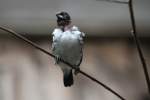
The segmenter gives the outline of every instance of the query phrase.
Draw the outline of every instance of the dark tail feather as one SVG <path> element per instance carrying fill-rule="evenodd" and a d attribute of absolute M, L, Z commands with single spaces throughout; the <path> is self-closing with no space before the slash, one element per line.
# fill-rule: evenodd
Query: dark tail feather
<path fill-rule="evenodd" d="M 68 72 L 64 72 L 63 80 L 64 82 L 64 86 L 67 87 L 73 85 L 73 81 L 74 83 L 73 78 L 72 69 Z"/>

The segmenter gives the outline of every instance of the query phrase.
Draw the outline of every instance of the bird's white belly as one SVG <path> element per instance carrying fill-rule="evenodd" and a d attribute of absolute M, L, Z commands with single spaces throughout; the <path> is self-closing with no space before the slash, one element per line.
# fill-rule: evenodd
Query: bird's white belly
<path fill-rule="evenodd" d="M 72 50 L 76 47 L 78 47 L 79 43 L 78 45 L 78 40 L 76 39 L 70 38 L 72 37 L 66 37 L 68 38 L 63 38 L 60 40 L 62 48 L 65 50 Z"/>
<path fill-rule="evenodd" d="M 79 44 L 79 40 L 77 39 L 78 38 L 72 35 L 68 35 L 66 36 L 62 36 L 62 38 L 60 38 L 60 43 L 59 47 L 61 50 L 61 55 L 60 53 L 61 58 L 73 64 L 75 64 L 80 60 L 81 56 L 80 53 L 81 55 L 81 45 Z"/>

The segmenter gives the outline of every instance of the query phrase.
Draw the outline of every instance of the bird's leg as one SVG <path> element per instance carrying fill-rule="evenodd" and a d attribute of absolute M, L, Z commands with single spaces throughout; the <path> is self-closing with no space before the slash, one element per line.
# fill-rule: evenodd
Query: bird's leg
<path fill-rule="evenodd" d="M 60 62 L 61 58 L 57 55 L 55 57 L 55 64 L 58 64 Z"/>
<path fill-rule="evenodd" d="M 77 75 L 79 73 L 80 69 L 78 66 L 75 66 L 74 74 Z"/>

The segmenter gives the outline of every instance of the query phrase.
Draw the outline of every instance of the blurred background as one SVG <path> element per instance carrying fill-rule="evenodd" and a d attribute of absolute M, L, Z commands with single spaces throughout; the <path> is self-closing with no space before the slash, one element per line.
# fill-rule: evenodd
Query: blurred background
<path fill-rule="evenodd" d="M 84 57 L 81 65 L 81 69 L 97 79 L 110 87 L 128 100 L 150 100 L 148 96 L 146 83 L 142 67 L 136 48 L 135 44 L 130 33 L 131 29 L 131 24 L 128 6 L 124 4 L 109 3 L 107 2 L 96 0 L 0 0 L 0 25 L 10 28 L 23 35 L 29 39 L 35 42 L 48 51 L 51 52 L 52 32 L 56 25 L 56 20 L 55 13 L 59 11 L 67 11 L 71 16 L 74 24 L 80 28 L 80 30 L 86 33 L 84 49 Z M 119 100 L 116 96 L 80 74 L 74 77 L 75 82 L 72 87 L 64 88 L 63 83 L 62 72 L 58 66 L 54 65 L 54 59 L 39 51 L 29 45 L 21 40 L 14 37 L 8 33 L 0 30 L 0 100 L 94 100 Z M 149 35 L 150 29 L 150 0 L 133 0 L 137 29 L 143 53 L 149 69 L 150 63 L 150 33 Z"/>

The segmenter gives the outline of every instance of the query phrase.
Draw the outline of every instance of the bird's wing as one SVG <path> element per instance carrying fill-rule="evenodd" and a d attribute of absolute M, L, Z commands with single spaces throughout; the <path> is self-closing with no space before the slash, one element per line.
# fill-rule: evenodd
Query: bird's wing
<path fill-rule="evenodd" d="M 85 36 L 85 35 L 82 31 L 79 38 L 79 42 L 81 46 L 80 45 L 81 49 L 80 55 L 81 57 L 77 65 L 78 66 L 80 66 L 81 63 L 83 58 L 83 49 L 84 43 L 83 39 Z"/>
<path fill-rule="evenodd" d="M 81 63 L 83 58 L 83 49 L 84 43 L 83 38 L 85 37 L 85 33 L 81 32 L 80 31 L 78 27 L 74 26 L 72 28 L 72 32 L 78 36 L 79 44 L 80 49 L 79 47 L 80 51 L 81 49 L 80 54 L 80 59 L 79 59 L 77 64 L 76 62 L 76 66 L 80 66 Z"/>
<path fill-rule="evenodd" d="M 55 28 L 52 34 L 53 38 L 52 43 L 52 51 L 54 55 L 56 52 L 56 47 L 58 46 L 58 42 L 62 32 L 60 29 L 56 28 L 56 30 Z"/>

